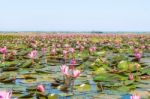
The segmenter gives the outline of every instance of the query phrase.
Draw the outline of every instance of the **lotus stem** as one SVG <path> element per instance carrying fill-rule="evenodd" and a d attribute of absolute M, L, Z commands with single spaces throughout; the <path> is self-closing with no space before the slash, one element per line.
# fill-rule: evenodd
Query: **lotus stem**
<path fill-rule="evenodd" d="M 70 84 L 70 77 L 66 76 L 65 83 L 66 86 L 69 86 Z"/>
<path fill-rule="evenodd" d="M 35 62 L 33 58 L 32 60 L 32 64 L 36 63 Z"/>
<path fill-rule="evenodd" d="M 2 59 L 3 57 L 3 62 L 5 60 L 6 56 L 6 54 L 3 54 Z"/>
<path fill-rule="evenodd" d="M 102 92 L 104 90 L 102 85 L 100 81 L 100 86 Z"/>
<path fill-rule="evenodd" d="M 73 94 L 73 90 L 74 84 L 75 79 L 72 80 L 72 85 L 71 90 Z"/>

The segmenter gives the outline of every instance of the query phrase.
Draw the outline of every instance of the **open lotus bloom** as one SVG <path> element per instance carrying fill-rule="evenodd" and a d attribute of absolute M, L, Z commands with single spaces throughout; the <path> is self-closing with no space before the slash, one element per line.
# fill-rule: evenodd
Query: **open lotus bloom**
<path fill-rule="evenodd" d="M 143 49 L 146 47 L 144 45 L 140 47 Z"/>
<path fill-rule="evenodd" d="M 93 49 L 91 48 L 88 49 L 90 50 L 88 51 L 93 52 Z"/>
<path fill-rule="evenodd" d="M 11 91 L 0 91 L 0 99 L 11 99 L 12 93 Z"/>
<path fill-rule="evenodd" d="M 63 51 L 63 55 L 65 59 L 68 57 L 68 51 L 64 50 Z"/>
<path fill-rule="evenodd" d="M 37 57 L 37 52 L 38 51 L 35 50 L 31 51 L 28 55 L 29 58 L 34 59 Z"/>
<path fill-rule="evenodd" d="M 7 52 L 7 47 L 5 46 L 2 48 L 0 48 L 0 52 L 3 54 L 6 54 Z"/>
<path fill-rule="evenodd" d="M 132 95 L 131 97 L 130 95 L 130 99 L 140 99 L 140 96 L 136 95 Z"/>
<path fill-rule="evenodd" d="M 63 55 L 67 55 L 68 51 L 64 50 L 63 51 Z"/>
<path fill-rule="evenodd" d="M 43 85 L 38 85 L 36 89 L 37 89 L 37 91 L 41 92 L 45 92 L 45 89 Z"/>
<path fill-rule="evenodd" d="M 56 54 L 56 48 L 52 48 L 51 50 L 51 54 Z"/>
<path fill-rule="evenodd" d="M 81 73 L 81 71 L 79 70 L 73 70 L 72 73 L 70 73 L 69 68 L 68 66 L 64 65 L 63 65 L 59 68 L 61 69 L 61 73 L 65 75 L 68 75 L 74 78 L 77 78 Z"/>
<path fill-rule="evenodd" d="M 69 51 L 72 53 L 76 52 L 75 51 L 75 49 L 73 48 L 69 48 Z"/>
<path fill-rule="evenodd" d="M 90 46 L 89 51 L 92 52 L 96 51 L 96 47 L 94 46 L 92 47 L 91 48 Z"/>
<path fill-rule="evenodd" d="M 72 77 L 77 78 L 81 73 L 81 71 L 79 70 L 74 70 L 73 73 Z"/>
<path fill-rule="evenodd" d="M 69 71 L 69 67 L 65 65 L 63 65 L 59 68 L 61 69 L 61 73 L 65 75 L 66 75 L 70 74 L 68 73 Z"/>

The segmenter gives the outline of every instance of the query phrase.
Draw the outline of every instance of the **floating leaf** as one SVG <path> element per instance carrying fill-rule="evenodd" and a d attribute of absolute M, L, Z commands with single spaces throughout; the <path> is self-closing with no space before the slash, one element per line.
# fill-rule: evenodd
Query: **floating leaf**
<path fill-rule="evenodd" d="M 137 63 L 126 61 L 120 61 L 118 65 L 117 66 L 119 70 L 128 71 L 135 71 L 136 69 L 136 65 L 138 65 L 140 69 L 140 65 Z"/>
<path fill-rule="evenodd" d="M 101 75 L 94 77 L 93 80 L 96 81 L 111 81 L 107 78 L 109 77 L 105 75 Z"/>
<path fill-rule="evenodd" d="M 91 86 L 87 84 L 82 84 L 79 86 L 75 86 L 76 90 L 79 91 L 89 91 L 91 88 Z"/>
<path fill-rule="evenodd" d="M 48 99 L 59 99 L 59 98 L 57 94 L 49 94 L 48 97 Z"/>
<path fill-rule="evenodd" d="M 27 68 L 31 66 L 32 65 L 32 61 L 30 60 L 26 61 L 21 67 L 23 68 Z"/>

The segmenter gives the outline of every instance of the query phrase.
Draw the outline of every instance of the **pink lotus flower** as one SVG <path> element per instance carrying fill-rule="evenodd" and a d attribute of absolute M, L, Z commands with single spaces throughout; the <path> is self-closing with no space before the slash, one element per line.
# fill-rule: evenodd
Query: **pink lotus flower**
<path fill-rule="evenodd" d="M 79 70 L 74 70 L 73 73 L 72 77 L 77 78 L 81 73 L 81 71 Z"/>
<path fill-rule="evenodd" d="M 90 46 L 89 51 L 92 52 L 96 51 L 96 47 L 94 46 L 92 47 L 91 48 Z"/>
<path fill-rule="evenodd" d="M 37 58 L 37 52 L 38 51 L 35 50 L 31 51 L 28 55 L 29 58 L 33 59 Z"/>
<path fill-rule="evenodd" d="M 70 62 L 71 66 L 70 64 L 69 69 L 74 69 L 76 67 L 74 65 L 77 63 L 74 57 Z"/>
<path fill-rule="evenodd" d="M 132 73 L 130 73 L 128 79 L 130 80 L 134 80 L 134 77 Z"/>
<path fill-rule="evenodd" d="M 46 48 L 42 48 L 42 54 L 44 55 L 46 52 Z"/>
<path fill-rule="evenodd" d="M 69 67 L 65 65 L 63 65 L 59 68 L 61 69 L 61 73 L 65 75 L 69 75 Z"/>
<path fill-rule="evenodd" d="M 143 46 L 141 46 L 142 49 L 146 49 L 145 48 L 144 44 Z"/>
<path fill-rule="evenodd" d="M 11 99 L 12 93 L 11 91 L 0 91 L 0 99 Z"/>
<path fill-rule="evenodd" d="M 93 49 L 91 48 L 88 49 L 90 50 L 88 51 L 93 52 Z"/>
<path fill-rule="evenodd" d="M 131 97 L 130 95 L 130 99 L 140 99 L 140 96 L 136 95 L 132 95 Z"/>
<path fill-rule="evenodd" d="M 52 48 L 51 50 L 51 54 L 55 55 L 56 53 L 56 48 Z"/>
<path fill-rule="evenodd" d="M 134 53 L 135 59 L 140 60 L 142 56 L 142 54 L 140 53 L 135 53 L 135 55 Z"/>
<path fill-rule="evenodd" d="M 5 46 L 2 48 L 0 48 L 0 52 L 3 54 L 6 54 L 7 52 L 7 47 Z"/>
<path fill-rule="evenodd" d="M 2 56 L 3 59 L 7 58 L 6 57 L 7 51 L 7 47 L 5 46 L 2 48 L 0 48 L 0 53 L 4 54 Z"/>
<path fill-rule="evenodd" d="M 69 51 L 72 53 L 76 52 L 75 51 L 75 49 L 73 48 L 69 48 Z"/>
<path fill-rule="evenodd" d="M 80 45 L 80 42 L 78 41 L 75 43 L 78 45 Z"/>
<path fill-rule="evenodd" d="M 61 69 L 61 73 L 65 75 L 68 75 L 74 78 L 76 78 L 81 74 L 80 70 L 73 70 L 73 73 L 71 74 L 69 74 L 69 67 L 65 65 L 63 65 L 59 68 Z"/>
<path fill-rule="evenodd" d="M 68 55 L 68 51 L 64 50 L 63 51 L 63 55 L 65 59 L 66 59 Z"/>
<path fill-rule="evenodd" d="M 79 47 L 81 52 L 82 51 L 84 50 L 84 47 L 82 46 Z"/>
<path fill-rule="evenodd" d="M 43 85 L 38 85 L 36 89 L 37 89 L 37 91 L 41 92 L 45 92 L 45 89 Z"/>
<path fill-rule="evenodd" d="M 75 64 L 77 63 L 76 60 L 77 59 L 73 59 L 69 62 L 74 65 Z"/>
<path fill-rule="evenodd" d="M 64 55 L 68 54 L 68 51 L 64 50 L 63 49 L 63 53 Z"/>
<path fill-rule="evenodd" d="M 93 51 L 96 51 L 96 47 L 94 46 L 92 47 Z"/>

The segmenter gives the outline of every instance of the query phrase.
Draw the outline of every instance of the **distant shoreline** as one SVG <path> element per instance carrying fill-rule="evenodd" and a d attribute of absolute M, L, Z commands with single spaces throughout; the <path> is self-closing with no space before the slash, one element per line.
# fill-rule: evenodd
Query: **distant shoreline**
<path fill-rule="evenodd" d="M 17 33 L 15 34 L 24 33 L 56 33 L 57 34 L 61 33 L 64 34 L 62 33 L 69 34 L 75 33 L 79 34 L 77 33 L 82 34 L 82 33 L 85 34 L 83 33 L 87 34 L 85 33 L 90 34 L 150 34 L 150 32 L 134 32 L 130 31 L 132 32 L 128 31 L 115 31 L 117 32 L 111 31 L 113 32 L 109 31 L 103 31 L 105 32 L 101 31 L 0 31 L 0 34 L 7 33 Z"/>

